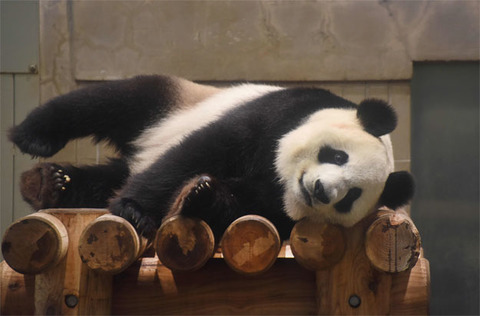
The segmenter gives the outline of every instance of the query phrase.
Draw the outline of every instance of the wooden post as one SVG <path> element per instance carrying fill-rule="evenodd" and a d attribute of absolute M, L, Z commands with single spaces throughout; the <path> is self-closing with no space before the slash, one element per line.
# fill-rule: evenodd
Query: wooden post
<path fill-rule="evenodd" d="M 144 251 L 147 245 L 147 240 L 143 237 L 139 236 L 131 224 L 126 220 L 118 216 L 110 214 L 105 214 L 92 221 L 84 230 L 80 237 L 78 250 L 82 261 L 91 269 L 103 273 L 109 273 L 116 274 L 128 268 Z"/>
<path fill-rule="evenodd" d="M 350 228 L 345 228 L 346 248 L 344 256 L 336 265 L 324 270 L 317 270 L 316 274 L 318 301 L 318 314 L 348 314 L 352 315 L 371 314 L 423 314 L 428 312 L 428 266 L 428 261 L 416 262 L 420 251 L 420 237 L 415 227 L 404 211 L 381 210 Z"/>
<path fill-rule="evenodd" d="M 66 256 L 58 265 L 36 276 L 35 283 L 35 314 L 47 314 L 80 315 L 84 314 L 95 315 L 110 314 L 110 308 L 112 279 L 111 275 L 98 273 L 88 268 L 81 260 L 78 251 L 78 242 L 83 231 L 89 223 L 101 215 L 109 213 L 105 210 L 85 209 L 51 209 L 42 211 L 57 217 L 64 224 L 67 230 L 70 242 Z"/>
<path fill-rule="evenodd" d="M 342 259 L 335 265 L 325 270 L 318 270 L 316 273 L 318 304 L 318 315 L 365 315 L 388 314 L 390 309 L 389 302 L 390 297 L 391 275 L 376 270 L 371 264 L 365 253 L 364 241 L 367 224 L 365 222 L 361 222 L 351 228 L 345 228 L 346 246 L 345 254 Z"/>
<path fill-rule="evenodd" d="M 246 215 L 236 220 L 228 227 L 223 236 L 221 243 L 223 256 L 227 264 L 236 272 L 249 275 L 259 274 L 266 271 L 272 266 L 276 259 L 281 247 L 281 240 L 275 226 L 268 220 L 260 216 L 254 215 Z"/>
<path fill-rule="evenodd" d="M 157 232 L 154 246 L 159 259 L 165 266 L 175 271 L 192 271 L 200 268 L 212 257 L 215 249 L 215 241 L 213 233 L 209 226 L 203 221 L 198 219 L 185 217 L 180 215 L 176 215 L 164 220 Z"/>

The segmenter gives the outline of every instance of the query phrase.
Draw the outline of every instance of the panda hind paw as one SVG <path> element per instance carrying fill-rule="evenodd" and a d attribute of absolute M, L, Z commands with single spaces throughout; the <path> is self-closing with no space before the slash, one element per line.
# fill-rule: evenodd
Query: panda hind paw
<path fill-rule="evenodd" d="M 66 169 L 59 165 L 52 163 L 39 163 L 29 170 L 24 172 L 21 176 L 20 185 L 20 190 L 23 197 L 36 211 L 43 208 L 58 207 L 58 203 L 62 195 L 67 189 L 71 180 L 70 176 L 66 173 Z"/>

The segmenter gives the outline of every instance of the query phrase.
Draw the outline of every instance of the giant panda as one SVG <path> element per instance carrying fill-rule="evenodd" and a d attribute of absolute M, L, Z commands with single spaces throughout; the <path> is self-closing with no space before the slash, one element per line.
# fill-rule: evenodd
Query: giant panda
<path fill-rule="evenodd" d="M 147 75 L 88 86 L 55 98 L 36 108 L 21 123 L 10 130 L 9 138 L 23 152 L 35 156 L 50 157 L 71 140 L 92 135 L 96 141 L 106 140 L 118 150 L 118 156 L 105 164 L 86 166 L 51 163 L 41 163 L 22 174 L 21 191 L 24 199 L 36 209 L 59 207 L 106 207 L 113 213 L 130 221 L 141 235 L 151 239 L 164 218 L 176 214 L 200 218 L 209 224 L 216 238 L 220 237 L 231 222 L 245 214 L 256 214 L 266 217 L 275 225 L 283 239 L 287 239 L 295 222 L 303 218 L 350 227 L 381 205 L 394 209 L 406 204 L 412 198 L 414 187 L 413 177 L 406 171 L 394 172 L 392 148 L 389 135 L 396 127 L 397 117 L 391 106 L 381 100 L 367 99 L 358 105 L 322 89 L 309 87 L 284 88 L 275 86 L 248 83 L 221 88 L 196 83 L 172 76 Z"/>

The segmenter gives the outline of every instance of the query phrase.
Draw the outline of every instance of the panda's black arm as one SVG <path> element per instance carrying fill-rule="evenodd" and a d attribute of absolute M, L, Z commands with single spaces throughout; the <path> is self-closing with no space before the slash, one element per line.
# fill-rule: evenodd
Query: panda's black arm
<path fill-rule="evenodd" d="M 21 151 L 36 156 L 49 157 L 61 149 L 71 139 L 93 135 L 97 141 L 107 140 L 117 147 L 123 155 L 130 153 L 131 149 L 129 142 L 137 137 L 144 128 L 167 113 L 175 102 L 177 85 L 175 80 L 169 77 L 159 76 L 140 76 L 134 78 L 102 83 L 79 89 L 53 99 L 33 110 L 22 123 L 12 128 L 9 135 L 10 140 L 18 146 Z"/>

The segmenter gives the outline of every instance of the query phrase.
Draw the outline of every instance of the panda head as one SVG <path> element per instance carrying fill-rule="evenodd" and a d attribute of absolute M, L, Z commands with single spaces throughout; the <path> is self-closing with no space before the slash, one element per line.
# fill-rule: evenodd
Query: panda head
<path fill-rule="evenodd" d="M 276 170 L 284 189 L 284 204 L 286 212 L 292 219 L 297 220 L 307 217 L 319 221 L 324 221 L 349 227 L 355 224 L 381 204 L 394 209 L 409 202 L 413 194 L 413 179 L 408 172 L 393 172 L 394 166 L 391 142 L 388 134 L 395 129 L 397 121 L 396 114 L 388 104 L 378 100 L 364 100 L 357 109 L 329 108 L 321 110 L 313 114 L 297 128 L 283 136 L 279 142 L 275 165 Z"/>

